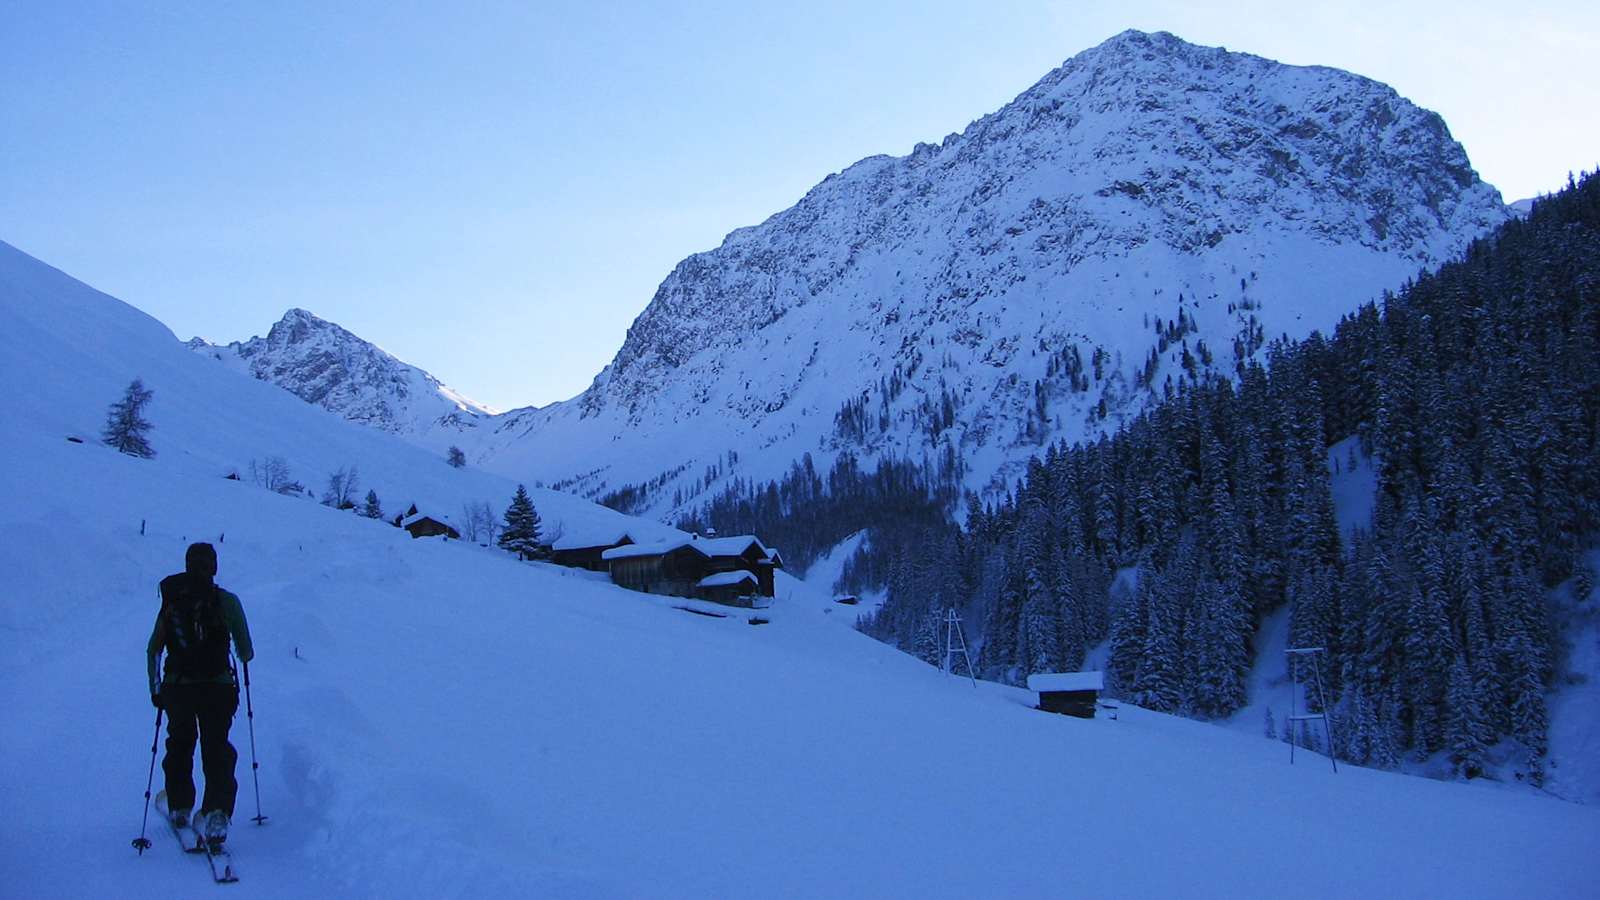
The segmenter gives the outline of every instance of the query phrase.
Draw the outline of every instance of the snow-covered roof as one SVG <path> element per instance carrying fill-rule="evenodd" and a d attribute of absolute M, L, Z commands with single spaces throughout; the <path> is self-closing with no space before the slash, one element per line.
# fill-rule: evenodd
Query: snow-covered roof
<path fill-rule="evenodd" d="M 726 538 L 701 538 L 687 537 L 651 543 L 642 543 L 608 549 L 601 554 L 603 559 L 610 560 L 660 555 L 687 547 L 707 557 L 741 556 L 752 544 L 759 549 L 764 559 L 770 557 L 770 551 L 754 536 L 746 535 Z"/>
<path fill-rule="evenodd" d="M 1103 690 L 1104 684 L 1103 672 L 1099 671 L 1068 673 L 1044 673 L 1030 675 L 1027 680 L 1027 689 L 1037 692 L 1050 692 Z"/>
<path fill-rule="evenodd" d="M 758 548 L 763 558 L 770 557 L 771 551 L 753 535 L 736 536 L 695 539 L 693 543 L 708 556 L 731 556 L 742 555 L 752 544 Z"/>
<path fill-rule="evenodd" d="M 424 519 L 429 519 L 447 525 L 451 525 L 449 518 L 447 517 L 418 512 L 404 518 L 401 523 L 401 527 L 408 527 Z"/>
<path fill-rule="evenodd" d="M 601 559 L 608 560 L 622 559 L 665 554 L 691 543 L 689 538 L 678 539 L 645 543 L 636 543 L 620 547 L 616 547 L 603 551 Z"/>
<path fill-rule="evenodd" d="M 562 537 L 553 543 L 553 550 L 572 550 L 596 547 L 612 547 L 632 538 L 628 531 L 612 527 L 601 526 L 564 532 Z"/>
<path fill-rule="evenodd" d="M 757 579 L 752 573 L 742 570 L 712 574 L 704 578 L 698 583 L 698 587 L 707 588 L 736 585 L 746 582 L 757 583 Z"/>

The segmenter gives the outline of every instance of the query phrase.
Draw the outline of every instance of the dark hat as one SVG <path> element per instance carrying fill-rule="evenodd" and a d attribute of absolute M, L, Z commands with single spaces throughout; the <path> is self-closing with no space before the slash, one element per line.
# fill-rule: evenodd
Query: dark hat
<path fill-rule="evenodd" d="M 201 542 L 192 544 L 187 548 L 185 565 L 187 573 L 212 577 L 216 575 L 218 567 L 217 555 L 213 546 L 208 543 Z"/>

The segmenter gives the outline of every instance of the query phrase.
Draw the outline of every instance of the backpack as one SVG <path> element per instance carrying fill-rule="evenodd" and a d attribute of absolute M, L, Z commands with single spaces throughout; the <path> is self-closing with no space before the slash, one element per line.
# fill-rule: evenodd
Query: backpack
<path fill-rule="evenodd" d="M 162 604 L 161 620 L 167 657 L 166 670 L 169 676 L 179 680 L 209 680 L 230 673 L 230 632 L 222 613 L 219 588 L 209 581 L 201 581 L 186 575 L 174 575 L 163 580 L 160 585 Z"/>

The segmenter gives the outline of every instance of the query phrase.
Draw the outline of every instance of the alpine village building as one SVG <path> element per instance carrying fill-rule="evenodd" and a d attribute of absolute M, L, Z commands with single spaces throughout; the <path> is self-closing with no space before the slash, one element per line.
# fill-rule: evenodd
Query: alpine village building
<path fill-rule="evenodd" d="M 620 586 L 643 592 L 701 599 L 728 605 L 751 608 L 768 607 L 775 593 L 775 570 L 783 566 L 781 554 L 764 546 L 755 536 L 703 537 L 694 536 L 646 544 L 627 543 L 605 549 L 599 554 L 609 568 L 613 582 Z"/>

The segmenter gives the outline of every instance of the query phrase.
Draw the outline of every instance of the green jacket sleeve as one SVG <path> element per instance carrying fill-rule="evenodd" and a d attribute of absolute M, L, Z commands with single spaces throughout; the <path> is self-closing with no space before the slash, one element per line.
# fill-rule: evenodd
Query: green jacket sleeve
<path fill-rule="evenodd" d="M 233 640 L 237 657 L 243 663 L 248 663 L 254 658 L 253 646 L 244 612 L 239 598 L 231 592 L 222 591 L 223 608 L 222 612 Z"/>

